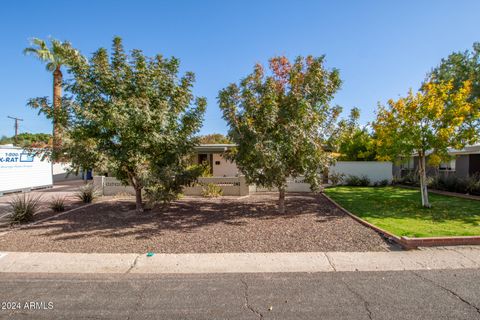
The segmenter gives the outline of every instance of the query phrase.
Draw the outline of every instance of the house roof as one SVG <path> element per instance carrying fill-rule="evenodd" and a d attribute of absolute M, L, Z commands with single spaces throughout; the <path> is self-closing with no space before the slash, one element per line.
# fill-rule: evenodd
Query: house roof
<path fill-rule="evenodd" d="M 196 145 L 195 150 L 200 153 L 203 152 L 224 152 L 237 146 L 235 145 L 237 144 L 201 144 L 197 146 Z"/>
<path fill-rule="evenodd" d="M 480 154 L 480 144 L 472 144 L 474 145 L 469 145 L 464 147 L 463 149 L 460 149 L 448 148 L 447 153 L 452 156 L 457 155 L 476 154 Z M 427 156 L 433 153 L 433 150 L 428 150 L 426 153 Z M 418 156 L 418 152 L 414 152 L 416 153 L 413 153 L 413 156 Z"/>
<path fill-rule="evenodd" d="M 462 149 L 460 150 L 454 149 L 452 148 L 448 150 L 449 154 L 453 155 L 470 154 L 475 154 L 480 153 L 480 144 L 473 144 L 475 145 L 466 146 Z"/>

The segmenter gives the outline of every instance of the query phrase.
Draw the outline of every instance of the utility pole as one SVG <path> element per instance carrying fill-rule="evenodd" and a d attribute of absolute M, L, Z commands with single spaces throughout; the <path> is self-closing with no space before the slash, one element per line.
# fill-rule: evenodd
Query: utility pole
<path fill-rule="evenodd" d="M 23 121 L 24 120 L 16 117 L 7 116 L 9 117 L 7 118 L 13 119 L 15 122 L 14 129 L 15 127 L 15 145 L 17 145 L 18 141 L 17 142 L 18 129 L 19 125 L 18 123 L 19 121 Z"/>

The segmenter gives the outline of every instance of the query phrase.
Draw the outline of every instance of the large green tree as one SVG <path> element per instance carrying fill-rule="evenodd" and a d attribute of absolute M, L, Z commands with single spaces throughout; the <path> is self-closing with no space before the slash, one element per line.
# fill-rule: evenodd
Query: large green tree
<path fill-rule="evenodd" d="M 237 84 L 232 84 L 219 92 L 219 102 L 223 115 L 229 126 L 229 138 L 239 146 L 231 155 L 249 183 L 270 188 L 279 188 L 279 213 L 285 213 L 285 191 L 288 177 L 304 176 L 315 191 L 321 183 L 320 171 L 326 168 L 330 161 L 330 155 L 322 149 L 329 137 L 328 132 L 333 119 L 338 117 L 339 109 L 328 104 L 341 84 L 338 70 L 327 70 L 324 65 L 324 57 L 309 57 L 299 57 L 292 63 L 285 57 L 274 57 L 269 62 L 269 71 L 257 64 L 253 72 Z"/>
<path fill-rule="evenodd" d="M 477 42 L 473 44 L 472 50 L 467 50 L 463 52 L 454 52 L 447 57 L 441 60 L 440 64 L 431 71 L 427 77 L 427 81 L 434 82 L 451 82 L 454 90 L 461 90 L 465 81 L 470 81 L 472 86 L 470 94 L 470 99 L 480 98 L 480 43 Z"/>
<path fill-rule="evenodd" d="M 232 143 L 228 138 L 222 134 L 218 133 L 214 133 L 210 134 L 199 136 L 199 142 L 203 144 L 228 144 Z"/>
<path fill-rule="evenodd" d="M 50 47 L 43 39 L 33 38 L 31 41 L 31 46 L 24 49 L 24 54 L 33 55 L 41 61 L 45 63 L 47 71 L 53 73 L 53 102 L 51 105 L 47 97 L 33 99 L 29 101 L 29 105 L 35 108 L 39 108 L 41 112 L 45 114 L 48 118 L 52 119 L 53 125 L 53 135 L 52 160 L 59 160 L 62 144 L 63 119 L 61 119 L 64 113 L 62 110 L 62 89 L 63 81 L 62 66 L 67 65 L 72 56 L 76 56 L 77 61 L 80 59 L 79 52 L 73 48 L 69 42 L 65 41 L 64 42 L 54 39 L 50 39 Z"/>
<path fill-rule="evenodd" d="M 16 138 L 17 141 L 16 144 L 21 147 L 26 148 L 39 148 L 43 149 L 48 147 L 51 143 L 52 138 L 51 134 L 39 133 L 20 133 Z M 0 145 L 5 144 L 13 144 L 15 141 L 15 137 L 8 137 L 4 136 L 0 138 Z"/>
<path fill-rule="evenodd" d="M 147 57 L 139 50 L 133 50 L 130 55 L 125 52 L 120 37 L 113 39 L 113 48 L 110 58 L 105 48 L 98 49 L 87 63 L 74 55 L 69 63 L 73 80 L 66 85 L 67 91 L 72 95 L 69 128 L 65 143 L 65 151 L 75 168 L 94 168 L 105 170 L 126 184 L 130 184 L 135 189 L 137 211 L 142 211 L 142 189 L 150 196 L 174 196 L 181 191 L 182 186 L 191 182 L 201 172 L 188 167 L 188 157 L 196 143 L 194 136 L 201 126 L 206 104 L 205 98 L 195 98 L 192 92 L 194 74 L 189 72 L 179 77 L 179 60 L 172 58 L 168 59 L 158 55 L 152 58 Z"/>
<path fill-rule="evenodd" d="M 467 98 L 470 102 L 474 102 L 476 100 L 480 100 L 480 43 L 473 43 L 473 49 L 462 52 L 454 52 L 446 58 L 442 59 L 439 65 L 437 66 L 428 74 L 426 82 L 441 83 L 448 82 L 452 84 L 451 92 L 455 91 L 456 92 L 463 91 L 464 83 L 468 81 L 471 85 L 471 89 Z M 464 121 L 462 130 L 473 130 L 480 131 L 480 114 L 473 112 Z"/>
<path fill-rule="evenodd" d="M 375 160 L 376 156 L 374 140 L 371 132 L 369 131 L 367 126 L 361 127 L 359 123 L 360 111 L 358 108 L 353 108 L 350 112 L 348 119 L 340 121 L 338 127 L 339 133 L 336 140 L 338 145 L 337 149 L 339 154 L 338 160 L 345 161 L 371 161 Z"/>
<path fill-rule="evenodd" d="M 427 155 L 432 165 L 438 165 L 441 160 L 448 158 L 448 147 L 454 147 L 460 149 L 467 144 L 472 143 L 478 140 L 478 132 L 465 124 L 474 114 L 478 114 L 479 106 L 478 101 L 469 100 L 471 93 L 471 83 L 467 80 L 459 90 L 453 90 L 453 82 L 425 83 L 420 92 L 414 93 L 410 90 L 407 96 L 396 100 L 390 100 L 387 106 L 378 106 L 377 117 L 374 127 L 377 139 L 378 157 L 382 160 L 395 160 L 401 158 L 409 158 L 414 155 L 418 156 L 419 162 L 418 174 L 421 188 L 422 206 L 430 208 L 426 178 Z"/>

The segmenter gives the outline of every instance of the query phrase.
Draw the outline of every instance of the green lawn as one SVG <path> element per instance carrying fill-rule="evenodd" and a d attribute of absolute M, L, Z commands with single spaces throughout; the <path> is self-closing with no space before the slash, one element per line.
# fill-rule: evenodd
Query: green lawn
<path fill-rule="evenodd" d="M 434 194 L 429 194 L 432 208 L 421 208 L 420 190 L 416 190 L 393 187 L 352 187 L 340 186 L 325 189 L 326 194 L 349 211 L 371 223 L 398 236 L 421 237 L 448 236 L 467 236 L 480 235 L 480 201 L 459 198 Z"/>

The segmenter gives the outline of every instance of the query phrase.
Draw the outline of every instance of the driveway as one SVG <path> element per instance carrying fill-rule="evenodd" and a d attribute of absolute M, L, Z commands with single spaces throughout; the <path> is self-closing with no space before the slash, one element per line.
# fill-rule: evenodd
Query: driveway
<path fill-rule="evenodd" d="M 52 198 L 60 196 L 64 196 L 67 200 L 71 201 L 75 200 L 75 194 L 79 187 L 86 183 L 82 180 L 72 180 L 70 181 L 56 182 L 52 188 L 34 190 L 25 194 L 28 196 L 41 196 L 43 205 L 46 205 Z M 5 220 L 8 210 L 9 205 L 8 204 L 9 201 L 16 196 L 23 194 L 19 193 L 15 193 L 13 194 L 8 194 L 0 197 L 0 220 L 3 218 Z"/>

